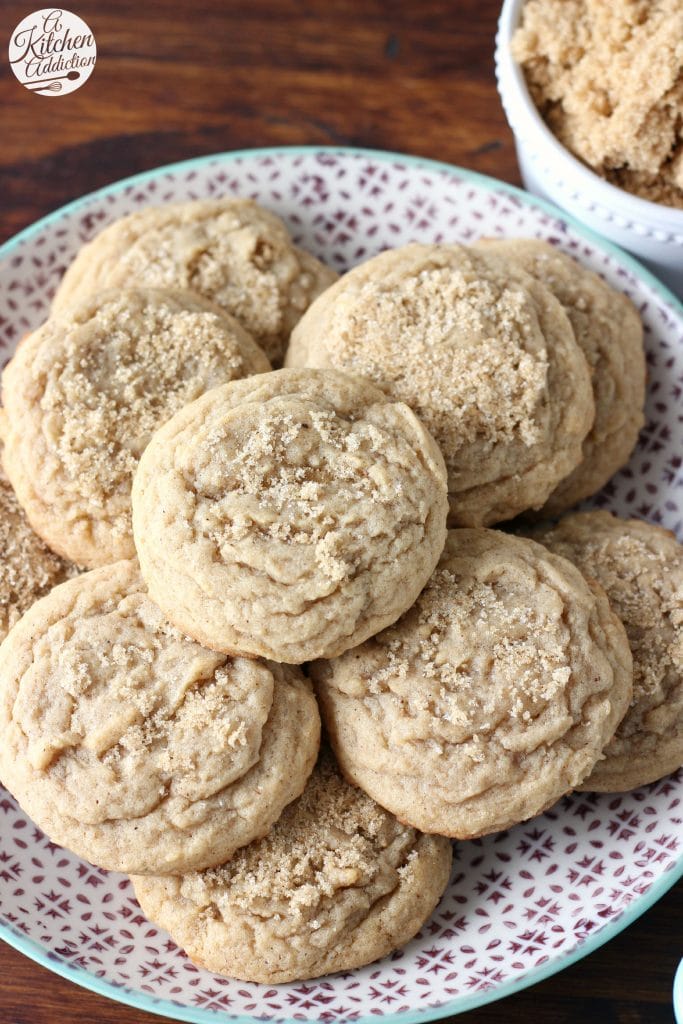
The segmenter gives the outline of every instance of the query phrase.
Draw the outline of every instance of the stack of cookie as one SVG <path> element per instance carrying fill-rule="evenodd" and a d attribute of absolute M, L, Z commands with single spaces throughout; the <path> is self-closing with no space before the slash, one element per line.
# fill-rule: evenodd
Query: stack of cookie
<path fill-rule="evenodd" d="M 412 245 L 378 256 L 340 278 L 291 242 L 281 221 L 249 201 L 229 199 L 144 210 L 110 226 L 82 250 L 65 276 L 48 322 L 23 341 L 3 376 L 3 464 L 9 480 L 0 493 L 7 552 L 0 579 L 5 639 L 0 647 L 0 778 L 49 836 L 100 866 L 131 873 L 143 911 L 170 931 L 197 963 L 230 976 L 272 984 L 366 964 L 408 941 L 431 913 L 449 880 L 452 838 L 475 838 L 535 816 L 573 788 L 623 789 L 655 779 L 683 763 L 683 547 L 657 527 L 590 512 L 569 516 L 554 527 L 522 525 L 514 534 L 485 528 L 516 517 L 556 516 L 600 487 L 628 457 L 642 425 L 645 375 L 640 320 L 630 303 L 568 257 L 537 241 L 482 241 L 473 247 Z M 330 745 L 320 749 L 320 709 Z"/>

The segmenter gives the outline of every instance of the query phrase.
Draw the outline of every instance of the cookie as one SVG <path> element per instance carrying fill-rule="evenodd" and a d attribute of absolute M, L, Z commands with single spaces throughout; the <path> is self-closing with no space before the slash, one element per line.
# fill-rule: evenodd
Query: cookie
<path fill-rule="evenodd" d="M 501 830 L 537 815 L 586 779 L 628 708 L 632 692 L 631 656 L 624 630 L 599 586 L 587 582 L 573 565 L 533 542 L 488 529 L 451 530 L 439 566 L 413 607 L 397 624 L 336 660 L 316 663 L 310 672 L 317 683 L 322 715 L 344 775 L 402 820 L 419 829 L 465 839 Z"/>
<path fill-rule="evenodd" d="M 22 342 L 2 377 L 4 467 L 35 531 L 58 553 L 82 566 L 93 567 L 134 556 L 130 503 L 131 480 L 139 458 L 154 430 L 177 410 L 217 384 L 271 369 L 264 353 L 234 319 L 195 295 L 139 289 L 103 292 L 51 319 Z"/>
<path fill-rule="evenodd" d="M 591 511 L 565 517 L 557 526 L 534 529 L 533 536 L 554 552 L 572 561 L 585 575 L 598 581 L 607 593 L 611 606 L 624 624 L 633 656 L 634 686 L 633 703 L 595 768 L 580 788 L 591 791 L 621 792 L 655 781 L 683 765 L 683 548 L 669 531 L 637 519 L 623 520 L 605 511 Z"/>
<path fill-rule="evenodd" d="M 644 412 L 646 372 L 642 322 L 636 309 L 626 296 L 610 287 L 598 276 L 550 244 L 536 239 L 484 239 L 476 244 L 485 251 L 501 257 L 508 266 L 521 268 L 545 285 L 561 303 L 569 318 L 576 338 L 591 368 L 596 413 L 593 426 L 583 442 L 583 461 L 554 489 L 541 513 L 555 517 L 602 488 L 612 475 L 626 463 L 637 441 L 639 432 L 645 421 Z"/>
<path fill-rule="evenodd" d="M 282 220 L 249 199 L 226 198 L 192 201 L 145 208 L 111 224 L 80 250 L 61 282 L 52 306 L 55 313 L 103 288 L 137 286 L 197 292 L 233 315 L 262 347 L 271 361 L 280 365 L 291 330 L 311 301 L 337 279 L 337 274 L 308 253 L 294 245 Z"/>
<path fill-rule="evenodd" d="M 236 849 L 265 834 L 287 804 L 300 795 L 317 756 L 320 721 L 310 686 L 297 669 L 243 659 L 232 659 L 200 647 L 170 626 L 146 593 L 135 561 L 125 561 L 93 570 L 63 584 L 31 607 L 0 646 L 0 779 L 50 839 L 105 869 L 140 873 L 176 873 L 223 863 Z"/>
<path fill-rule="evenodd" d="M 448 472 L 450 510 L 449 525 L 482 526 L 508 519 L 527 509 L 541 507 L 555 487 L 582 459 L 581 445 L 595 417 L 589 370 L 564 311 L 548 289 L 521 271 L 511 274 L 494 257 L 461 246 L 413 244 L 383 253 L 352 270 L 313 304 L 293 332 L 286 360 L 288 366 L 334 367 L 370 378 L 394 399 L 409 404 L 441 446 Z"/>
<path fill-rule="evenodd" d="M 333 371 L 281 370 L 217 388 L 183 409 L 154 435 L 140 462 L 133 486 L 133 528 L 142 571 L 152 596 L 177 627 L 207 646 L 219 650 L 296 664 L 341 653 L 394 621 L 413 603 L 434 568 L 444 545 L 447 504 L 445 467 L 437 445 L 406 405 L 392 402 L 371 383 Z"/>
<path fill-rule="evenodd" d="M 0 549 L 2 556 L 0 563 L 0 641 L 4 638 L 11 627 L 32 604 L 59 583 L 64 581 L 75 572 L 75 568 L 51 551 L 32 530 L 19 504 L 9 483 L 0 470 Z"/>
<path fill-rule="evenodd" d="M 145 915 L 167 930 L 195 963 L 213 972 L 249 981 L 273 984 L 316 977 L 336 971 L 348 971 L 378 959 L 409 941 L 431 914 L 447 885 L 452 858 L 450 841 L 441 837 L 425 836 L 401 824 L 366 795 L 342 779 L 330 755 L 323 755 L 302 796 L 287 808 L 268 836 L 244 848 L 223 866 L 177 878 L 133 877 L 135 892 Z"/>

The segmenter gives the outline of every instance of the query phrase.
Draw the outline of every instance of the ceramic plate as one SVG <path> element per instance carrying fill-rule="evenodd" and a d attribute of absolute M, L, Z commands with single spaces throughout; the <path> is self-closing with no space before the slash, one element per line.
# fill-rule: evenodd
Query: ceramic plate
<path fill-rule="evenodd" d="M 165 933 L 143 919 L 126 878 L 97 870 L 49 842 L 0 789 L 0 934 L 11 944 L 55 972 L 114 999 L 179 1020 L 216 1024 L 217 1019 L 362 1021 L 384 1016 L 402 1024 L 459 1013 L 548 976 L 604 943 L 644 911 L 683 874 L 683 772 L 624 796 L 574 794 L 539 818 L 484 840 L 457 844 L 451 885 L 430 921 L 405 949 L 364 969 L 311 982 L 268 987 L 218 978 L 193 966 Z M 60 275 L 81 244 L 114 219 L 145 204 L 230 194 L 251 196 L 283 217 L 298 242 L 341 271 L 385 248 L 410 242 L 471 241 L 480 236 L 534 236 L 551 240 L 629 295 L 644 319 L 650 378 L 646 428 L 631 461 L 594 501 L 619 513 L 644 517 L 682 533 L 683 501 L 683 307 L 638 264 L 547 206 L 508 186 L 452 167 L 390 154 L 336 149 L 279 149 L 227 154 L 166 167 L 108 187 L 49 216 L 0 248 L 0 345 L 5 359 L 25 332 L 42 322 Z"/>

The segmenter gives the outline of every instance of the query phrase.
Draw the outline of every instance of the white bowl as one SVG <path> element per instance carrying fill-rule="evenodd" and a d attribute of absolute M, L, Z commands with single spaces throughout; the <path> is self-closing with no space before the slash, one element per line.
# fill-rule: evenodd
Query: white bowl
<path fill-rule="evenodd" d="M 520 171 L 525 187 L 532 193 L 551 200 L 588 226 L 629 251 L 644 262 L 681 297 L 683 297 L 683 210 L 664 206 L 635 196 L 608 183 L 569 152 L 552 133 L 543 120 L 528 91 L 523 72 L 511 55 L 510 42 L 519 21 L 524 0 L 505 0 L 500 16 L 496 44 L 496 73 L 499 91 L 506 116 L 514 135 Z"/>
<path fill-rule="evenodd" d="M 683 960 L 681 960 L 674 981 L 673 997 L 674 1013 L 677 1024 L 683 1024 Z"/>

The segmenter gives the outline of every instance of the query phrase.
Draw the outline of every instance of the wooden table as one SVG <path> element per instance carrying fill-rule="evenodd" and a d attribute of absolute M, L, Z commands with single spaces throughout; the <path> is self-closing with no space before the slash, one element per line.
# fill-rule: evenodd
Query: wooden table
<path fill-rule="evenodd" d="M 498 0 L 124 0 L 82 0 L 69 6 L 89 23 L 98 43 L 98 62 L 89 83 L 68 97 L 32 95 L 13 78 L 0 48 L 0 241 L 67 201 L 124 176 L 168 162 L 219 151 L 275 144 L 345 144 L 403 151 L 456 163 L 518 184 L 519 178 L 512 141 L 495 90 L 492 55 Z M 468 1014 L 473 1024 L 529 1022 L 624 1024 L 671 1024 L 671 984 L 677 959 L 683 952 L 683 885 L 679 884 L 660 904 L 609 945 L 563 973 L 504 1002 Z M 0 1024 L 144 1024 L 155 1019 L 78 989 L 0 944 Z M 13 27 L 38 4 L 4 0 L 0 6 L 0 38 L 7 40 Z"/>

